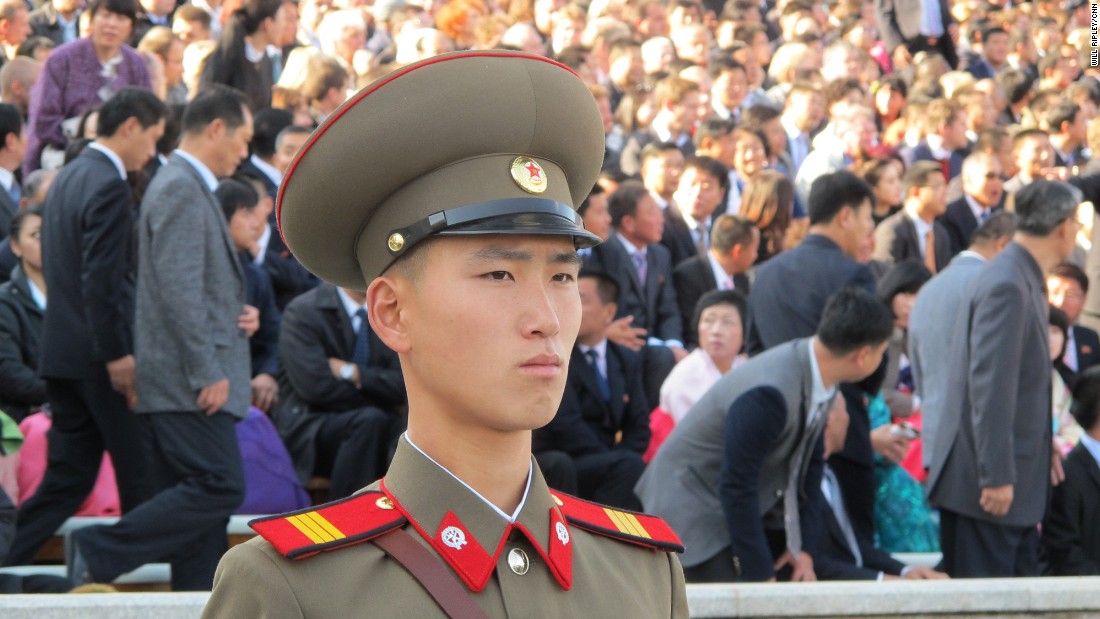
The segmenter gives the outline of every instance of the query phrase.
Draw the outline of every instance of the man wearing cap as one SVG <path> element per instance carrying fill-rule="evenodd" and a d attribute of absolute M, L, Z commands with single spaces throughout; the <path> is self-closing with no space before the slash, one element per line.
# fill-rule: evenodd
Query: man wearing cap
<path fill-rule="evenodd" d="M 220 566 L 205 617 L 336 617 L 366 608 L 381 616 L 687 616 L 682 573 L 673 551 L 682 548 L 664 521 L 641 514 L 607 509 L 549 490 L 531 455 L 531 431 L 551 421 L 562 397 L 569 357 L 580 324 L 577 247 L 591 247 L 598 238 L 582 229 L 574 210 L 590 190 L 600 170 L 603 132 L 597 108 L 584 84 L 567 69 L 547 59 L 514 52 L 470 52 L 442 56 L 407 67 L 360 92 L 319 129 L 287 173 L 279 205 L 281 230 L 290 248 L 309 269 L 340 287 L 366 288 L 370 324 L 380 340 L 399 355 L 409 398 L 408 426 L 386 477 L 353 497 L 323 506 L 252 522 L 261 536 L 228 552 Z"/>

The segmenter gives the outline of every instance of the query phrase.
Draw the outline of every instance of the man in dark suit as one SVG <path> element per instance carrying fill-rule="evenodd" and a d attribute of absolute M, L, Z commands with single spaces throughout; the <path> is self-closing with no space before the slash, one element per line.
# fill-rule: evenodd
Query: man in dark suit
<path fill-rule="evenodd" d="M 1070 101 L 1062 100 L 1050 108 L 1047 113 L 1047 119 L 1050 130 L 1050 140 L 1053 147 L 1055 157 L 1054 166 L 1071 168 L 1085 164 L 1088 160 L 1083 151 L 1086 146 L 1086 131 L 1088 120 L 1085 112 L 1076 104 Z"/>
<path fill-rule="evenodd" d="M 43 3 L 28 16 L 32 35 L 45 37 L 51 40 L 57 46 L 70 42 L 79 38 L 79 31 L 78 22 L 83 4 L 80 0 L 50 0 Z"/>
<path fill-rule="evenodd" d="M 954 41 L 959 29 L 950 12 L 949 3 L 944 0 L 874 0 L 874 7 L 878 29 L 894 62 L 894 67 L 899 70 L 910 66 L 914 54 L 921 51 L 940 53 L 952 67 L 958 66 L 958 57 Z"/>
<path fill-rule="evenodd" d="M 1018 221 L 1016 239 L 978 274 L 967 290 L 953 332 L 953 345 L 946 361 L 950 368 L 948 393 L 959 394 L 946 406 L 937 437 L 928 483 L 930 501 L 940 508 L 944 570 L 954 577 L 1038 576 L 1038 525 L 1045 512 L 1052 475 L 1051 379 L 1048 336 L 1047 299 L 1043 274 L 1068 257 L 1074 248 L 1078 227 L 1075 215 L 1082 193 L 1065 183 L 1039 180 L 1017 193 L 1016 210 Z"/>
<path fill-rule="evenodd" d="M 636 353 L 607 339 L 607 331 L 614 319 L 619 288 L 614 279 L 602 272 L 581 272 L 578 283 L 581 300 L 581 322 L 576 345 L 570 359 L 565 394 L 554 419 L 546 426 L 534 432 L 533 451 L 537 456 L 549 451 L 565 452 L 571 459 L 576 471 L 579 496 L 605 505 L 639 511 L 640 506 L 633 489 L 644 469 L 642 457 L 650 441 L 649 410 L 642 384 L 641 359 Z"/>
<path fill-rule="evenodd" d="M 966 112 L 961 106 L 947 99 L 936 99 L 927 106 L 926 121 L 928 132 L 924 140 L 913 147 L 903 147 L 898 151 L 908 167 L 917 161 L 934 161 L 939 165 L 946 180 L 950 181 L 960 174 L 969 142 L 966 133 L 967 129 Z"/>
<path fill-rule="evenodd" d="M 1077 422 L 1085 431 L 1076 447 L 1069 453 L 1064 464 L 1065 481 L 1054 489 L 1051 504 L 1043 523 L 1041 542 L 1048 574 L 1060 576 L 1081 575 L 1100 575 L 1100 414 L 1100 369 L 1094 368 L 1083 373 L 1073 391 L 1074 401 L 1073 414 Z"/>
<path fill-rule="evenodd" d="M 365 293 L 323 284 L 298 297 L 288 305 L 284 314 L 280 336 L 280 352 L 283 370 L 280 380 L 280 400 L 272 417 L 291 455 L 303 483 L 313 476 L 330 477 L 332 499 L 345 497 L 380 478 L 388 466 L 392 445 L 405 426 L 402 409 L 406 403 L 406 392 L 397 355 L 380 341 L 366 320 Z"/>
<path fill-rule="evenodd" d="M 777 579 L 814 580 L 813 556 L 818 552 L 821 511 L 819 487 L 823 462 L 821 435 L 837 382 L 862 380 L 878 367 L 893 329 L 890 311 L 869 291 L 847 288 L 834 295 L 824 309 L 817 335 L 779 345 L 720 378 L 675 428 L 647 468 L 635 490 L 647 511 L 663 516 L 684 541 L 686 550 L 681 559 L 688 582 L 764 581 Z"/>
<path fill-rule="evenodd" d="M 936 162 L 918 161 L 906 173 L 903 184 L 904 208 L 880 223 L 876 228 L 874 258 L 889 264 L 908 260 L 921 261 L 933 274 L 945 268 L 951 259 L 951 242 L 946 227 L 936 219 L 946 212 L 946 183 Z"/>
<path fill-rule="evenodd" d="M 747 297 L 750 290 L 750 283 L 746 274 L 755 261 L 760 241 L 760 233 L 754 223 L 740 216 L 720 215 L 715 221 L 710 231 L 711 241 L 709 250 L 704 254 L 687 260 L 673 270 L 673 282 L 684 324 L 683 331 L 686 346 L 691 347 L 697 346 L 697 334 L 691 323 L 695 314 L 695 305 L 706 292 L 718 289 L 739 291 Z"/>
<path fill-rule="evenodd" d="M 1045 172 L 1054 165 L 1054 151 L 1047 132 L 1036 128 L 1022 130 L 1014 136 L 1012 142 L 1014 163 L 1017 169 L 1017 173 L 1003 183 L 1004 192 L 1010 196 L 1034 180 L 1043 177 Z"/>
<path fill-rule="evenodd" d="M 222 211 L 213 193 L 219 176 L 229 176 L 246 155 L 252 119 L 241 92 L 215 85 L 192 99 L 183 115 L 181 144 L 151 183 L 143 199 L 138 232 L 139 262 L 135 325 L 137 403 L 134 411 L 142 416 L 153 463 L 150 471 L 158 492 L 138 510 L 127 513 L 115 525 L 88 527 L 73 532 L 66 540 L 66 564 L 76 585 L 91 581 L 112 582 L 117 576 L 150 562 L 168 561 L 172 568 L 172 587 L 176 590 L 210 590 L 217 562 L 226 549 L 225 525 L 244 497 L 244 480 L 234 424 L 248 414 L 251 393 L 248 338 L 259 327 L 258 312 L 245 304 L 246 284 Z"/>
<path fill-rule="evenodd" d="M 728 171 L 724 165 L 713 158 L 696 156 L 688 159 L 685 163 L 673 201 L 665 211 L 665 225 L 661 243 L 669 249 L 674 267 L 693 257 L 706 253 L 710 243 L 710 223 L 712 214 L 724 203 L 729 184 Z"/>
<path fill-rule="evenodd" d="M 846 498 L 836 475 L 827 462 L 823 470 L 820 488 L 824 517 L 818 523 L 820 529 L 817 535 L 820 541 L 818 553 L 814 558 L 814 570 L 818 580 L 880 580 L 902 577 L 912 579 L 946 578 L 946 575 L 927 568 L 907 566 L 875 546 L 873 542 L 857 535 L 845 504 Z M 825 426 L 823 441 L 824 457 L 828 463 L 829 457 L 843 449 L 848 432 L 848 415 L 842 395 L 834 400 Z"/>
<path fill-rule="evenodd" d="M 975 230 L 992 214 L 1002 209 L 1004 192 L 1002 178 L 1003 170 L 997 158 L 990 153 L 978 152 L 967 157 L 962 168 L 963 198 L 950 204 L 940 220 L 947 230 L 951 243 L 951 256 L 955 255 L 969 247 Z"/>
<path fill-rule="evenodd" d="M 587 262 L 588 266 L 604 271 L 619 283 L 621 292 L 618 305 L 617 318 L 633 316 L 632 327 L 646 330 L 646 343 L 655 346 L 666 346 L 684 354 L 682 340 L 682 324 L 671 278 L 672 272 L 671 258 L 667 249 L 659 243 L 664 227 L 664 218 L 660 210 L 640 182 L 627 181 L 608 199 L 614 233 L 608 241 L 594 248 Z M 619 342 L 627 345 L 633 342 Z"/>
<path fill-rule="evenodd" d="M 21 167 L 15 161 L 20 153 L 26 153 L 26 139 L 23 118 L 16 106 L 0 102 L 0 240 L 7 238 L 12 219 L 20 207 L 21 190 L 20 183 L 13 173 Z"/>
<path fill-rule="evenodd" d="M 798 247 L 775 256 L 758 269 L 749 300 L 748 323 L 746 331 L 746 351 L 752 355 L 792 339 L 810 336 L 816 331 L 827 298 L 846 286 L 858 286 L 870 291 L 874 290 L 874 278 L 868 266 L 857 263 L 854 258 L 873 232 L 872 205 L 873 195 L 870 187 L 851 172 L 842 171 L 820 176 L 811 186 L 808 205 L 810 223 L 809 234 Z"/>
<path fill-rule="evenodd" d="M 266 192 L 271 198 L 275 198 L 285 170 L 279 168 L 275 160 L 277 138 L 285 128 L 292 125 L 293 115 L 288 110 L 269 108 L 257 112 L 254 121 L 255 130 L 250 145 L 250 156 L 241 163 L 239 172 L 262 181 Z"/>
<path fill-rule="evenodd" d="M 42 235 L 44 272 L 49 299 L 45 312 L 39 371 L 46 380 L 53 421 L 49 436 L 48 466 L 37 493 L 22 506 L 19 515 L 19 535 L 6 561 L 14 565 L 29 564 L 39 548 L 79 506 L 93 488 L 104 450 L 112 455 L 123 513 L 130 512 L 154 493 L 141 429 L 133 414 L 135 361 L 133 340 L 134 268 L 133 232 L 135 207 L 125 173 L 143 168 L 164 128 L 165 106 L 148 91 L 126 88 L 100 107 L 99 136 L 80 156 L 61 171 L 47 195 Z"/>
<path fill-rule="evenodd" d="M 1074 374 L 1079 374 L 1100 362 L 1100 338 L 1096 331 L 1076 323 L 1080 316 L 1089 287 L 1089 281 L 1083 270 L 1072 263 L 1062 263 L 1051 269 L 1046 278 L 1047 289 L 1051 305 L 1065 312 L 1071 323 L 1066 344 L 1066 352 L 1060 362 Z"/>

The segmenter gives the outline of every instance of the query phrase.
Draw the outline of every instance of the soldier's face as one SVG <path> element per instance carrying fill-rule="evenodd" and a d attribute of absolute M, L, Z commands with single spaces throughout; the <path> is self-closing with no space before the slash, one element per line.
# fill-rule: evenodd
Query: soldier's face
<path fill-rule="evenodd" d="M 577 279 L 580 264 L 571 239 L 563 236 L 482 235 L 441 237 L 429 246 L 415 284 L 401 289 L 401 321 L 407 327 L 406 350 L 401 354 L 410 403 L 410 431 L 431 432 L 432 426 L 415 424 L 422 419 L 448 419 L 453 427 L 496 432 L 524 431 L 540 427 L 552 420 L 562 399 L 570 354 L 580 326 L 581 308 Z"/>

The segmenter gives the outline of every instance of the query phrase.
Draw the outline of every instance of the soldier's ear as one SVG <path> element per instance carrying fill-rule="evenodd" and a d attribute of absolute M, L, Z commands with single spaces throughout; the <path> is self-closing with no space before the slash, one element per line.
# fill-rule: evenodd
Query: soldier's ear
<path fill-rule="evenodd" d="M 400 354 L 407 352 L 410 348 L 407 325 L 404 319 L 402 296 L 398 290 L 403 287 L 411 287 L 413 284 L 403 278 L 384 275 L 375 279 L 368 287 L 366 305 L 371 326 L 379 338 L 392 350 Z"/>

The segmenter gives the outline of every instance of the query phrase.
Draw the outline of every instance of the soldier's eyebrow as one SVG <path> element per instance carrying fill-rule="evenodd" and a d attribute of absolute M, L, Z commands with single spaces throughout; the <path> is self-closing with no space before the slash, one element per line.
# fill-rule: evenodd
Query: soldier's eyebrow
<path fill-rule="evenodd" d="M 489 246 L 481 248 L 471 256 L 475 260 L 484 262 L 499 261 L 508 261 L 529 262 L 533 261 L 533 254 L 528 251 L 497 246 Z"/>
<path fill-rule="evenodd" d="M 562 264 L 580 267 L 583 261 L 576 251 L 569 251 L 555 254 L 551 259 L 551 263 L 556 264 Z"/>

